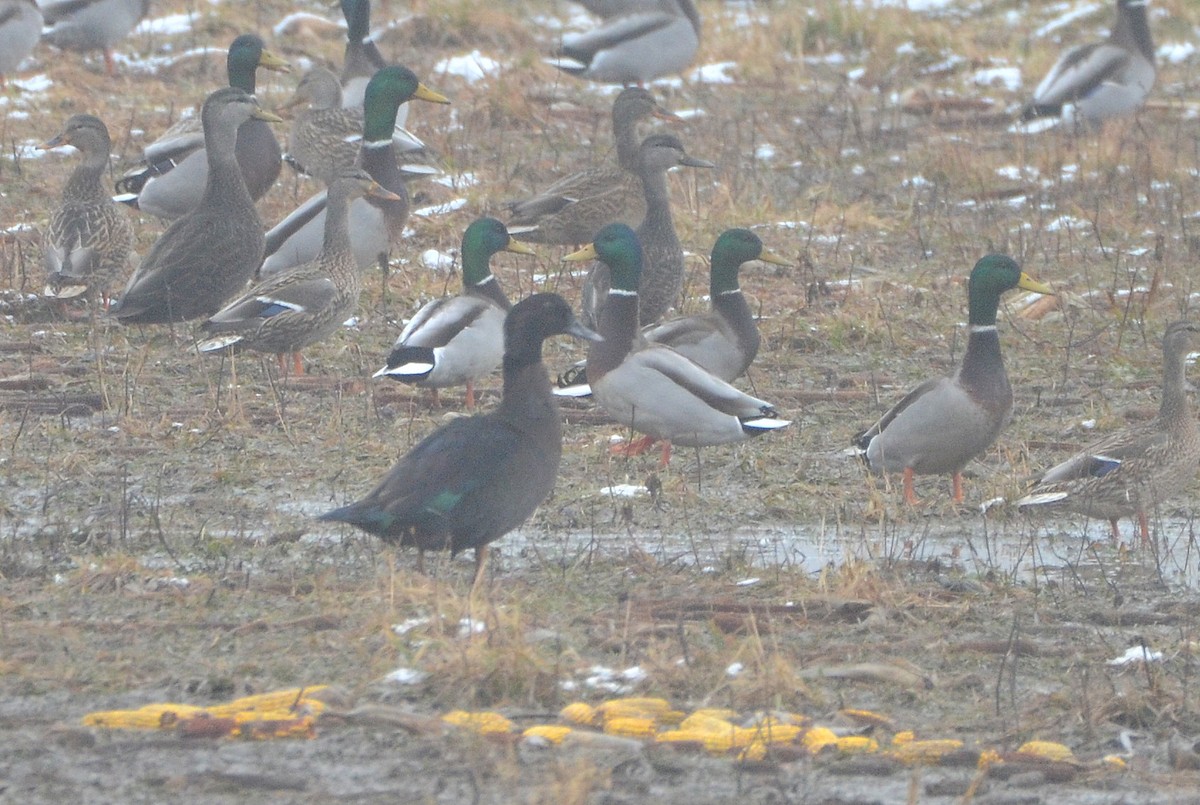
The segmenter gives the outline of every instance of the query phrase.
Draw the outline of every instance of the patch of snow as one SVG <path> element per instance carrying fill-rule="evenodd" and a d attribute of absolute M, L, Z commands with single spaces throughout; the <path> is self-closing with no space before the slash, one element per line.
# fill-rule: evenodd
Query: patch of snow
<path fill-rule="evenodd" d="M 1108 661 L 1107 665 L 1117 667 L 1138 663 L 1162 662 L 1164 658 L 1163 652 L 1152 650 L 1143 646 L 1131 646 L 1123 655 Z"/>
<path fill-rule="evenodd" d="M 1070 10 L 1040 27 L 1033 32 L 1033 38 L 1042 38 L 1059 29 L 1070 25 L 1076 20 L 1090 15 L 1102 9 L 1100 4 L 1086 4 Z"/>
<path fill-rule="evenodd" d="M 427 249 L 421 253 L 421 261 L 423 266 L 431 270 L 450 270 L 455 264 L 455 256 L 435 249 Z"/>
<path fill-rule="evenodd" d="M 423 207 L 413 211 L 413 214 L 423 217 L 428 217 L 450 213 L 462 208 L 467 204 L 467 199 L 458 198 L 442 204 Z"/>
<path fill-rule="evenodd" d="M 992 86 L 998 84 L 1009 91 L 1018 91 L 1022 85 L 1022 78 L 1020 69 L 1015 67 L 998 67 L 981 69 L 975 72 L 972 79 L 977 86 Z"/>
<path fill-rule="evenodd" d="M 398 668 L 384 676 L 384 680 L 399 685 L 416 685 L 422 683 L 428 676 L 427 672 L 409 668 Z"/>
<path fill-rule="evenodd" d="M 1186 41 L 1182 42 L 1161 44 L 1156 51 L 1156 56 L 1159 63 L 1179 64 L 1188 61 L 1195 54 L 1197 47 L 1191 42 Z"/>
<path fill-rule="evenodd" d="M 725 61 L 703 65 L 692 72 L 689 76 L 689 80 L 707 84 L 734 84 L 734 79 L 728 72 L 736 67 L 737 63 L 733 61 Z"/>
<path fill-rule="evenodd" d="M 192 29 L 192 14 L 175 14 L 159 18 L 142 20 L 135 30 L 135 34 L 146 34 L 151 33 L 163 35 L 168 35 L 186 33 Z"/>
<path fill-rule="evenodd" d="M 614 486 L 605 487 L 600 490 L 601 495 L 616 497 L 632 498 L 647 495 L 648 491 L 644 485 L 624 484 L 612 485 Z"/>
<path fill-rule="evenodd" d="M 474 83 L 486 77 L 497 75 L 501 69 L 501 63 L 483 54 L 478 50 L 474 50 L 470 53 L 446 58 L 436 63 L 433 69 L 435 73 L 461 77 L 468 83 Z"/>

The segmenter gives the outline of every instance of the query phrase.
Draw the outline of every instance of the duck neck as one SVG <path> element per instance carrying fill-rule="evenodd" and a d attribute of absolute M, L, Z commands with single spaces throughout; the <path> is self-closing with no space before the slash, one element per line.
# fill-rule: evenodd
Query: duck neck
<path fill-rule="evenodd" d="M 645 242 L 652 232 L 656 241 L 663 238 L 673 238 L 678 242 L 673 223 L 666 177 L 666 171 L 643 171 L 641 177 L 644 194 L 647 204 L 647 212 L 637 231 L 640 240 Z"/>
<path fill-rule="evenodd" d="M 736 273 L 733 277 L 731 288 L 728 280 L 720 280 L 715 269 L 710 280 L 710 298 L 713 309 L 732 329 L 739 347 L 748 354 L 756 354 L 762 338 L 754 322 L 753 314 L 737 282 Z"/>
<path fill-rule="evenodd" d="M 326 215 L 321 262 L 339 285 L 358 276 L 357 263 L 352 257 L 352 247 L 348 222 L 349 200 L 346 189 L 341 182 L 337 182 L 330 187 L 327 196 Z"/>
<path fill-rule="evenodd" d="M 612 123 L 618 163 L 623 170 L 636 174 L 638 166 L 639 144 L 637 137 L 637 121 L 629 115 L 623 114 L 618 114 L 618 109 L 614 106 Z"/>
<path fill-rule="evenodd" d="M 638 293 L 612 287 L 601 310 L 598 328 L 604 340 L 590 343 L 587 361 L 588 371 L 593 378 L 599 377 L 619 364 L 630 351 L 638 326 Z"/>
<path fill-rule="evenodd" d="M 1004 366 L 996 324 L 971 324 L 966 351 L 958 375 L 961 385 L 987 399 L 1011 399 L 1011 389 Z"/>
<path fill-rule="evenodd" d="M 542 361 L 542 343 L 540 339 L 531 339 L 517 334 L 517 343 L 508 341 L 503 359 L 503 393 L 501 402 L 497 410 L 497 415 L 526 427 L 530 421 L 544 422 L 550 428 L 549 439 L 554 442 L 561 443 L 561 419 L 550 385 L 546 369 Z"/>
<path fill-rule="evenodd" d="M 256 77 L 257 63 L 247 65 L 237 61 L 230 61 L 227 68 L 229 86 L 236 87 L 250 94 L 256 94 Z"/>
<path fill-rule="evenodd" d="M 1189 423 L 1195 427 L 1187 394 L 1185 376 L 1185 354 L 1175 351 L 1164 351 L 1163 397 L 1160 405 L 1159 420 L 1166 423 Z"/>
<path fill-rule="evenodd" d="M 108 163 L 108 147 L 106 143 L 102 149 L 90 149 L 82 151 L 82 159 L 72 172 L 65 186 L 62 194 L 64 199 L 81 199 L 92 200 L 100 198 L 107 198 L 108 194 L 100 182 Z"/>
<path fill-rule="evenodd" d="M 227 204 L 233 202 L 253 208 L 253 203 L 235 155 L 237 128 L 224 125 L 219 121 L 213 121 L 211 125 L 206 123 L 204 131 L 208 176 L 203 199 L 217 198 L 213 204 Z"/>
<path fill-rule="evenodd" d="M 1121 7 L 1118 12 L 1116 24 L 1112 33 L 1112 41 L 1136 47 L 1143 57 L 1153 65 L 1155 59 L 1153 43 L 1146 15 L 1146 8 L 1144 4 Z"/>

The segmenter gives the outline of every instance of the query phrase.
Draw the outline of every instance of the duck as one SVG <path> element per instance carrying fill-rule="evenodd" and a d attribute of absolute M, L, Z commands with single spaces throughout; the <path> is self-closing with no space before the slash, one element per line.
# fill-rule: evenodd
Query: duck
<path fill-rule="evenodd" d="M 385 271 L 391 244 L 401 237 L 409 212 L 409 196 L 404 177 L 397 165 L 392 135 L 397 110 L 401 104 L 413 98 L 440 104 L 451 103 L 447 98 L 424 85 L 412 71 L 401 65 L 389 65 L 376 73 L 367 88 L 359 162 L 378 184 L 397 196 L 398 200 L 357 199 L 351 205 L 349 223 L 353 251 L 358 264 L 364 268 L 378 262 Z M 324 190 L 308 199 L 266 233 L 265 259 L 257 274 L 262 278 L 314 260 L 321 247 L 326 196 Z"/>
<path fill-rule="evenodd" d="M 693 62 L 699 47 L 701 31 L 700 17 L 692 0 L 658 0 L 643 7 L 634 7 L 606 18 L 599 27 L 584 33 L 565 36 L 552 64 L 568 74 L 598 82 L 628 85 L 641 84 L 664 76 L 677 74 Z"/>
<path fill-rule="evenodd" d="M 639 148 L 638 171 L 646 204 L 646 214 L 635 232 L 643 250 L 644 273 L 640 281 L 640 300 L 639 321 L 641 325 L 656 323 L 678 302 L 684 280 L 684 255 L 673 221 L 666 178 L 667 171 L 676 166 L 714 168 L 713 163 L 690 156 L 676 136 L 665 134 L 652 134 L 643 140 Z M 583 321 L 589 326 L 598 327 L 601 309 L 609 298 L 609 268 L 601 261 L 589 273 L 583 288 Z"/>
<path fill-rule="evenodd" d="M 784 266 L 790 265 L 785 259 L 767 250 L 759 237 L 748 229 L 732 228 L 721 233 L 712 249 L 710 265 L 710 291 L 711 309 L 709 313 L 679 317 L 643 327 L 639 335 L 644 340 L 668 346 L 726 382 L 731 382 L 745 373 L 757 355 L 761 342 L 761 337 L 752 312 L 740 288 L 739 273 L 742 265 L 753 260 Z M 580 362 L 559 378 L 560 388 L 586 385 L 586 362 Z M 590 396 L 590 388 L 579 388 L 573 396 Z"/>
<path fill-rule="evenodd" d="M 216 313 L 230 297 L 241 291 L 261 261 L 263 249 L 262 224 L 233 152 L 239 126 L 251 118 L 272 122 L 282 122 L 279 117 L 260 109 L 255 96 L 237 87 L 225 87 L 211 94 L 204 102 L 201 113 L 208 164 L 206 187 L 197 207 L 170 224 L 151 249 L 110 311 L 123 324 L 169 323 L 209 317 Z"/>
<path fill-rule="evenodd" d="M 670 121 L 680 121 L 679 117 L 662 108 L 649 91 L 639 87 L 629 87 L 619 93 L 612 106 L 612 124 L 618 164 L 599 166 L 564 177 L 533 197 L 504 204 L 510 214 L 510 232 L 519 239 L 530 242 L 576 246 L 592 241 L 597 231 L 607 223 L 619 221 L 634 227 L 639 226 L 646 214 L 646 200 L 638 173 L 639 145 L 636 125 L 651 116 Z"/>
<path fill-rule="evenodd" d="M 1113 541 L 1120 541 L 1118 519 L 1134 516 L 1143 544 L 1149 544 L 1148 512 L 1175 494 L 1181 493 L 1192 483 L 1200 466 L 1200 430 L 1188 398 L 1185 370 L 1186 357 L 1195 347 L 1200 326 L 1187 320 L 1173 322 L 1166 327 L 1162 343 L 1163 361 L 1162 397 L 1158 414 L 1154 420 L 1118 430 L 1091 443 L 1079 452 L 1041 474 L 1030 491 L 1016 502 L 1018 508 L 1049 507 L 1109 520 Z"/>
<path fill-rule="evenodd" d="M 343 67 L 340 77 L 342 89 L 341 103 L 346 109 L 364 110 L 365 88 L 374 74 L 390 64 L 369 36 L 370 22 L 370 0 L 341 0 L 341 8 L 347 24 L 347 41 L 344 54 Z M 400 106 L 395 122 L 393 138 L 398 154 L 424 150 L 426 144 L 405 128 L 410 108 L 406 102 Z"/>
<path fill-rule="evenodd" d="M 387 198 L 394 195 L 381 187 L 363 170 L 351 166 L 342 170 L 329 187 L 323 249 L 317 261 L 273 276 L 255 286 L 217 312 L 202 325 L 202 330 L 211 336 L 197 345 L 201 354 L 225 351 L 235 347 L 277 354 L 282 373 L 286 354 L 292 354 L 294 374 L 304 374 L 300 350 L 329 336 L 356 311 L 361 291 L 360 271 L 351 251 L 347 218 L 349 204 L 353 199 L 372 194 Z"/>
<path fill-rule="evenodd" d="M 489 266 L 490 257 L 502 251 L 528 255 L 536 254 L 531 248 L 511 237 L 504 224 L 495 218 L 483 217 L 472 222 L 464 232 L 461 248 L 463 291 L 461 295 L 433 300 L 422 307 L 405 327 L 383 366 L 373 377 L 385 377 L 431 389 L 436 404 L 438 388 L 466 384 L 466 407 L 475 407 L 474 381 L 492 373 L 502 362 L 504 321 L 511 304 Z"/>
<path fill-rule="evenodd" d="M 122 275 L 132 253 L 134 231 L 128 216 L 111 199 L 101 181 L 109 162 L 111 145 L 108 129 L 100 118 L 87 114 L 77 114 L 69 118 L 61 132 L 40 147 L 47 150 L 69 144 L 79 150 L 82 158 L 64 186 L 59 203 L 53 211 L 44 240 L 44 264 L 48 274 L 44 295 L 62 299 L 75 298 L 90 291 L 98 291 L 107 303 L 108 286 L 117 276 Z"/>
<path fill-rule="evenodd" d="M 102 50 L 107 74 L 114 77 L 116 71 L 112 48 L 132 31 L 148 13 L 150 0 L 50 0 L 41 4 L 41 12 L 47 27 L 41 38 L 60 49 L 84 52 Z"/>
<path fill-rule="evenodd" d="M 1118 0 L 1116 4 L 1116 21 L 1107 40 L 1075 47 L 1062 55 L 1034 91 L 1033 96 L 1021 112 L 1021 121 L 1042 117 L 1060 117 L 1069 104 L 1084 124 L 1094 127 L 1109 119 L 1131 115 L 1142 106 L 1156 80 L 1154 47 L 1146 16 L 1146 0 Z"/>
<path fill-rule="evenodd" d="M 565 300 L 553 293 L 539 293 L 522 300 L 509 311 L 504 324 L 503 395 L 498 407 L 487 413 L 453 419 L 424 438 L 388 472 L 376 487 L 361 500 L 323 514 L 320 520 L 348 523 L 389 542 L 418 548 L 418 572 L 423 572 L 424 551 L 449 549 L 452 555 L 473 547 L 476 561 L 471 591 L 476 592 L 484 576 L 488 545 L 523 523 L 554 488 L 562 451 L 562 421 L 542 360 L 542 341 L 560 333 L 595 342 L 600 336 L 579 323 Z"/>
<path fill-rule="evenodd" d="M 126 173 L 117 184 L 118 200 L 163 219 L 173 220 L 195 208 L 204 192 L 208 168 L 202 127 L 196 115 L 181 120 L 143 150 L 143 164 Z M 271 127 L 261 119 L 250 119 L 238 131 L 235 154 L 250 195 L 256 201 L 263 197 L 275 183 L 281 168 L 281 148 Z M 257 68 L 290 73 L 290 64 L 267 50 L 261 37 L 254 34 L 242 34 L 232 42 L 227 53 L 228 85 L 255 94 Z"/>
<path fill-rule="evenodd" d="M 606 20 L 611 18 L 641 11 L 653 11 L 658 5 L 658 0 L 572 0 L 577 4 L 582 6 L 594 15 Z"/>
<path fill-rule="evenodd" d="M 927 380 L 902 398 L 875 423 L 853 437 L 854 448 L 873 473 L 902 472 L 904 497 L 908 505 L 919 505 L 914 488 L 914 475 L 952 475 L 952 493 L 955 504 L 964 501 L 961 471 L 974 458 L 991 446 L 1012 416 L 1013 395 L 1002 358 L 996 320 L 1001 297 L 1007 291 L 1018 288 L 1038 294 L 1053 294 L 1052 288 L 1028 276 L 1010 256 L 990 253 L 977 261 L 968 281 L 969 333 L 965 354 L 955 375 Z"/>
<path fill-rule="evenodd" d="M 362 111 L 342 108 L 342 87 L 337 75 L 327 68 L 315 66 L 304 74 L 285 108 L 308 104 L 295 118 L 289 134 L 286 161 L 299 172 L 328 183 L 345 167 L 354 165 L 359 153 L 363 123 Z"/>
<path fill-rule="evenodd" d="M 608 302 L 604 305 L 598 330 L 603 339 L 588 346 L 587 368 L 592 394 L 599 405 L 616 421 L 655 440 L 663 440 L 662 465 L 669 461 L 671 444 L 702 446 L 740 442 L 788 426 L 790 421 L 779 419 L 775 407 L 767 402 L 744 393 L 666 345 L 638 339 L 638 299 L 644 252 L 633 229 L 619 223 L 604 226 L 591 244 L 562 258 L 572 262 L 600 259 L 609 268 L 611 279 Z M 644 439 L 635 448 L 644 449 L 650 442 Z"/>
<path fill-rule="evenodd" d="M 0 0 L 0 88 L 7 87 L 7 75 L 15 71 L 22 62 L 32 53 L 40 38 L 43 26 L 43 15 L 34 0 Z"/>

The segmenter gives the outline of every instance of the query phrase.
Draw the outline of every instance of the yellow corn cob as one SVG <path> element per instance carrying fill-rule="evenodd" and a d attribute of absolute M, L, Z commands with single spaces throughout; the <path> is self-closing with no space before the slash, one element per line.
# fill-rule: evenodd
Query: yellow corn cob
<path fill-rule="evenodd" d="M 758 719 L 749 729 L 754 732 L 756 739 L 760 738 L 770 744 L 784 744 L 794 742 L 806 730 L 799 725 L 782 721 L 776 715 L 766 715 Z"/>
<path fill-rule="evenodd" d="M 601 721 L 600 714 L 591 705 L 581 702 L 577 702 L 566 705 L 559 713 L 560 719 L 569 723 L 584 726 L 598 726 Z"/>
<path fill-rule="evenodd" d="M 763 760 L 766 756 L 768 746 L 766 742 L 756 740 L 751 742 L 738 754 L 737 759 L 742 762 Z"/>
<path fill-rule="evenodd" d="M 1034 755 L 1052 761 L 1069 761 L 1074 760 L 1073 752 L 1070 748 L 1060 743 L 1045 741 L 1029 741 L 1021 746 L 1017 751 L 1023 754 Z"/>
<path fill-rule="evenodd" d="M 658 730 L 656 722 L 652 718 L 632 717 L 609 717 L 605 719 L 603 730 L 606 734 L 634 738 L 651 738 L 655 736 Z"/>
<path fill-rule="evenodd" d="M 736 729 L 735 725 L 725 718 L 709 714 L 709 711 L 696 711 L 684 719 L 679 725 L 679 730 L 692 730 L 704 732 L 731 732 Z"/>
<path fill-rule="evenodd" d="M 682 743 L 689 744 L 694 743 L 702 745 L 706 751 L 715 754 L 724 754 L 734 747 L 733 731 L 719 732 L 680 728 L 682 729 L 664 731 L 655 736 L 656 742 L 667 743 Z"/>
<path fill-rule="evenodd" d="M 991 749 L 981 751 L 977 766 L 981 769 L 985 769 L 993 765 L 998 764 L 1003 762 L 1002 758 L 998 752 Z"/>
<path fill-rule="evenodd" d="M 442 720 L 452 725 L 471 729 L 483 735 L 492 734 L 507 733 L 512 731 L 514 725 L 505 717 L 495 712 L 470 712 L 458 710 L 443 715 Z"/>
<path fill-rule="evenodd" d="M 596 709 L 605 722 L 615 718 L 642 718 L 651 719 L 658 724 L 678 724 L 683 718 L 683 714 L 672 710 L 669 702 L 664 699 L 642 697 L 638 698 L 627 698 L 610 700 L 599 705 Z"/>
<path fill-rule="evenodd" d="M 861 754 L 878 752 L 879 747 L 878 743 L 875 739 L 865 736 L 844 736 L 837 739 L 836 745 L 839 751 L 845 754 Z"/>
<path fill-rule="evenodd" d="M 906 730 L 894 734 L 892 738 L 892 744 L 897 746 L 913 742 L 915 739 L 915 733 L 911 730 Z"/>
<path fill-rule="evenodd" d="M 923 764 L 936 763 L 947 754 L 963 749 L 963 742 L 955 739 L 935 740 L 909 741 L 896 746 L 888 752 L 889 756 L 907 764 Z"/>
<path fill-rule="evenodd" d="M 521 735 L 525 738 L 540 738 L 556 745 L 561 744 L 566 737 L 572 732 L 572 728 L 566 726 L 556 725 L 536 725 L 526 729 Z"/>
<path fill-rule="evenodd" d="M 839 711 L 839 713 L 860 723 L 891 729 L 893 724 L 892 720 L 888 717 L 865 709 L 859 709 L 847 708 Z"/>
<path fill-rule="evenodd" d="M 838 740 L 837 736 L 830 729 L 817 726 L 809 729 L 805 732 L 802 741 L 806 749 L 812 754 L 816 754 L 827 745 L 836 745 Z"/>
<path fill-rule="evenodd" d="M 218 717 L 231 717 L 238 713 L 248 711 L 289 711 L 301 702 L 310 707 L 315 704 L 323 708 L 323 703 L 317 704 L 316 700 L 307 701 L 304 697 L 326 688 L 327 684 L 301 688 L 295 688 L 243 697 L 230 702 L 205 708 L 209 714 Z"/>
<path fill-rule="evenodd" d="M 1102 764 L 1109 769 L 1117 771 L 1124 770 L 1127 766 L 1126 760 L 1116 755 L 1107 755 L 1102 758 Z"/>
<path fill-rule="evenodd" d="M 280 721 L 293 720 L 299 717 L 294 712 L 284 709 L 269 711 L 257 711 L 253 710 L 238 712 L 228 716 L 214 716 L 212 717 L 232 718 L 235 723 L 242 724 L 260 721 Z"/>
<path fill-rule="evenodd" d="M 728 722 L 735 718 L 739 715 L 737 711 L 725 708 L 702 708 L 694 711 L 684 719 L 679 728 L 683 728 L 683 724 L 693 717 L 698 718 L 713 718 Z"/>
<path fill-rule="evenodd" d="M 86 726 L 102 727 L 113 729 L 148 729 L 171 728 L 178 720 L 203 712 L 203 709 L 192 705 L 168 703 L 164 704 L 151 704 L 135 710 L 123 710 L 94 712 L 83 716 L 82 723 Z"/>

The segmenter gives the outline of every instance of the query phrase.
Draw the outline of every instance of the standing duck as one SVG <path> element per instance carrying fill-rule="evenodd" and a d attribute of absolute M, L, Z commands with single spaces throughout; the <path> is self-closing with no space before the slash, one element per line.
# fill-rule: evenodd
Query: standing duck
<path fill-rule="evenodd" d="M 485 217 L 472 222 L 463 235 L 461 250 L 463 290 L 461 295 L 434 300 L 423 306 L 405 327 L 382 368 L 373 376 L 386 377 L 431 389 L 435 399 L 439 388 L 465 384 L 467 389 L 466 403 L 468 408 L 475 407 L 474 381 L 489 374 L 502 363 L 504 349 L 503 336 L 505 316 L 511 305 L 489 267 L 491 256 L 502 251 L 532 255 L 530 248 L 512 239 L 501 221 Z"/>
<path fill-rule="evenodd" d="M 1187 321 L 1177 321 L 1167 326 L 1163 340 L 1163 392 L 1158 417 L 1151 422 L 1124 428 L 1097 440 L 1072 457 L 1045 472 L 1026 496 L 1017 501 L 1018 506 L 1050 506 L 1109 520 L 1114 541 L 1119 539 L 1118 518 L 1135 516 L 1142 542 L 1149 542 L 1148 511 L 1189 487 L 1200 467 L 1200 430 L 1189 403 L 1185 377 L 1185 359 L 1194 346 L 1200 326 Z"/>
<path fill-rule="evenodd" d="M 365 88 L 374 75 L 389 64 L 370 37 L 370 0 L 341 0 L 341 8 L 347 23 L 347 39 L 341 76 L 342 95 L 341 102 L 345 108 L 363 111 L 365 102 Z M 416 151 L 425 148 L 424 143 L 405 128 L 410 107 L 405 103 L 400 106 L 396 118 L 393 137 L 398 152 Z"/>
<path fill-rule="evenodd" d="M 1146 17 L 1146 0 L 1118 0 L 1116 21 L 1107 41 L 1076 46 L 1061 57 L 1034 91 L 1033 96 L 1022 112 L 1021 119 L 1026 121 L 1039 117 L 1056 117 L 1062 114 L 1066 105 L 1071 105 L 1087 125 L 1096 126 L 1111 118 L 1130 115 L 1142 106 L 1156 80 L 1154 48 Z"/>
<path fill-rule="evenodd" d="M 148 12 L 150 0 L 50 0 L 41 4 L 41 11 L 47 29 L 42 38 L 58 48 L 83 52 L 103 50 L 106 71 L 109 76 L 116 75 L 112 49 L 115 44 L 127 36 Z"/>
<path fill-rule="evenodd" d="M 101 181 L 110 159 L 110 136 L 104 123 L 93 115 L 74 115 L 67 121 L 63 131 L 43 145 L 44 150 L 70 144 L 81 152 L 82 158 L 65 185 L 59 205 L 54 209 L 44 241 L 44 262 L 48 274 L 45 295 L 62 299 L 77 297 L 90 289 L 100 292 L 106 302 L 109 285 L 115 277 L 123 274 L 132 250 L 134 231 L 128 218 L 111 199 Z"/>
<path fill-rule="evenodd" d="M 141 210 L 168 220 L 175 219 L 195 208 L 204 192 L 208 168 L 203 129 L 197 118 L 193 116 L 179 121 L 143 151 L 144 164 L 127 173 L 117 184 L 118 200 L 136 205 Z M 281 150 L 273 130 L 264 120 L 250 119 L 238 131 L 234 154 L 251 196 L 257 202 L 274 184 L 281 170 Z M 254 95 L 257 67 L 282 72 L 291 71 L 288 63 L 265 49 L 264 41 L 255 34 L 243 34 L 233 41 L 227 53 L 227 72 L 229 85 Z"/>
<path fill-rule="evenodd" d="M 360 147 L 360 164 L 378 184 L 398 196 L 396 201 L 360 198 L 351 204 L 349 223 L 353 251 L 360 266 L 365 267 L 377 262 L 385 266 L 392 243 L 400 240 L 409 211 L 409 196 L 403 175 L 397 165 L 392 136 L 397 110 L 401 104 L 413 98 L 446 105 L 450 100 L 422 84 L 414 73 L 401 65 L 391 65 L 377 72 L 367 87 L 362 141 Z M 313 260 L 321 249 L 326 194 L 322 192 L 311 197 L 269 231 L 266 236 L 266 258 L 258 273 L 261 278 Z"/>
<path fill-rule="evenodd" d="M 683 286 L 684 270 L 684 256 L 673 221 L 666 178 L 667 171 L 676 166 L 713 168 L 713 163 L 689 156 L 677 137 L 663 134 L 652 134 L 643 140 L 639 150 L 638 170 L 646 203 L 646 214 L 636 232 L 643 251 L 644 272 L 641 278 L 639 320 L 642 325 L 657 322 L 677 303 Z M 602 262 L 593 268 L 585 282 L 583 293 L 583 320 L 591 327 L 600 321 L 600 312 L 608 298 L 609 268 Z"/>
<path fill-rule="evenodd" d="M 658 0 L 643 7 L 633 7 L 609 17 L 597 28 L 589 32 L 564 37 L 555 66 L 570 74 L 598 82 L 640 85 L 660 77 L 678 73 L 692 63 L 699 47 L 701 26 L 700 17 L 692 0 Z"/>
<path fill-rule="evenodd" d="M 31 54 L 41 35 L 43 24 L 43 18 L 35 0 L 0 0 L 0 88 L 7 87 L 7 75 L 11 73 Z"/>
<path fill-rule="evenodd" d="M 1027 276 L 1010 257 L 993 253 L 978 260 L 968 282 L 969 314 L 969 338 L 960 368 L 953 376 L 930 379 L 903 397 L 879 421 L 853 438 L 870 469 L 876 473 L 902 471 L 905 502 L 917 506 L 913 483 L 914 474 L 953 474 L 953 501 L 963 502 L 961 471 L 970 460 L 991 446 L 1012 415 L 1013 396 L 1002 358 L 996 323 L 1001 294 L 1016 288 L 1043 294 L 1052 294 L 1051 288 Z"/>
<path fill-rule="evenodd" d="M 344 168 L 354 165 L 359 153 L 363 121 L 362 112 L 343 108 L 341 103 L 342 89 L 338 77 L 327 68 L 316 66 L 307 71 L 297 86 L 293 96 L 285 106 L 308 105 L 294 119 L 289 135 L 287 161 L 297 170 L 329 184 Z"/>
<path fill-rule="evenodd" d="M 777 418 L 773 406 L 736 389 L 671 348 L 638 339 L 638 312 L 639 280 L 642 273 L 642 251 L 634 231 L 624 224 L 610 224 L 601 230 L 592 244 L 563 258 L 568 261 L 599 259 L 610 269 L 611 287 L 600 321 L 599 331 L 604 340 L 590 346 L 587 358 L 587 370 L 593 396 L 613 419 L 656 440 L 664 440 L 663 465 L 669 460 L 671 443 L 693 446 L 702 446 L 738 442 L 791 424 Z"/>
<path fill-rule="evenodd" d="M 393 467 L 374 490 L 361 500 L 322 515 L 322 520 L 350 523 L 389 542 L 418 547 L 418 571 L 423 571 L 423 551 L 449 549 L 453 554 L 470 547 L 476 552 L 472 593 L 483 579 L 488 545 L 524 522 L 553 489 L 561 456 L 561 415 L 553 397 L 542 357 L 542 341 L 560 333 L 596 341 L 600 337 L 578 323 L 564 299 L 554 294 L 535 294 L 515 305 L 504 320 L 504 396 L 496 409 L 486 414 L 454 419 L 425 438 Z"/>
<path fill-rule="evenodd" d="M 634 227 L 640 225 L 646 214 L 646 199 L 638 172 L 639 144 L 637 137 L 637 124 L 652 115 L 661 119 L 679 121 L 678 117 L 664 110 L 647 90 L 637 87 L 623 89 L 613 103 L 612 122 L 617 158 L 617 165 L 605 165 L 578 172 L 557 181 L 541 193 L 527 199 L 507 203 L 513 236 L 529 242 L 577 246 L 592 241 L 599 229 L 607 223 L 622 222 Z"/>
<path fill-rule="evenodd" d="M 350 168 L 343 170 L 329 187 L 323 249 L 317 261 L 273 276 L 255 286 L 207 320 L 201 328 L 212 337 L 200 343 L 199 352 L 216 352 L 236 346 L 277 354 L 282 371 L 284 355 L 291 353 L 296 376 L 304 373 L 300 350 L 329 336 L 356 310 L 361 290 L 360 270 L 352 255 L 347 221 L 349 202 L 366 194 L 381 194 L 385 199 L 392 194 L 377 185 L 364 170 Z"/>
<path fill-rule="evenodd" d="M 234 294 L 240 292 L 261 261 L 263 246 L 262 225 L 233 152 L 239 126 L 251 118 L 281 123 L 281 119 L 260 109 L 254 96 L 236 87 L 227 87 L 210 94 L 201 111 L 208 165 L 206 187 L 197 207 L 168 226 L 127 284 L 123 294 L 111 310 L 123 324 L 169 323 L 211 316 Z"/>

